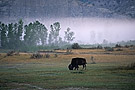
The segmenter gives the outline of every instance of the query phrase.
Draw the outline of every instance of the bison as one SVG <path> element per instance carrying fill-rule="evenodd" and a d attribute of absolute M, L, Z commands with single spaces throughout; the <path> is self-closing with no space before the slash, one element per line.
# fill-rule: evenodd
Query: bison
<path fill-rule="evenodd" d="M 78 71 L 79 66 L 77 65 L 83 65 L 83 70 L 85 68 L 86 70 L 86 65 L 87 63 L 85 58 L 72 58 L 71 65 L 70 63 L 68 67 L 70 71 L 71 70 L 74 70 L 72 69 L 76 70 L 77 69 Z"/>

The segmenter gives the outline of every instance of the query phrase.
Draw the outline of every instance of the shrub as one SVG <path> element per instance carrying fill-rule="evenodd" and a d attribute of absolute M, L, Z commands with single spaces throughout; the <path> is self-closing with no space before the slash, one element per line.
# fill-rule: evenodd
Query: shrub
<path fill-rule="evenodd" d="M 43 57 L 44 56 L 39 53 L 35 53 L 37 54 L 32 54 L 30 58 L 35 59 L 39 59 Z"/>
<path fill-rule="evenodd" d="M 59 56 L 56 54 L 54 54 L 55 59 L 57 57 Z"/>
<path fill-rule="evenodd" d="M 81 49 L 80 45 L 78 43 L 74 43 L 72 46 L 72 49 Z"/>
<path fill-rule="evenodd" d="M 98 44 L 97 49 L 103 49 L 103 48 L 100 44 L 99 46 Z"/>
<path fill-rule="evenodd" d="M 114 51 L 114 48 L 110 47 L 105 47 L 105 50 L 108 51 Z"/>
<path fill-rule="evenodd" d="M 116 44 L 115 46 L 116 48 L 120 48 L 122 46 L 120 44 Z"/>
<path fill-rule="evenodd" d="M 128 48 L 129 48 L 129 45 L 126 45 L 123 47 Z"/>
<path fill-rule="evenodd" d="M 116 49 L 116 51 L 123 51 L 123 49 Z"/>
<path fill-rule="evenodd" d="M 7 56 L 13 56 L 15 52 L 16 51 L 11 51 L 7 53 Z"/>
<path fill-rule="evenodd" d="M 46 53 L 45 58 L 50 58 L 50 56 L 51 55 L 47 54 Z"/>

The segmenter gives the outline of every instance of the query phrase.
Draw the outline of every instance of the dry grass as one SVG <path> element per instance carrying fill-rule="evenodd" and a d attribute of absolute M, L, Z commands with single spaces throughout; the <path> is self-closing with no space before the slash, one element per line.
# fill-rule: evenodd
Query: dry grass
<path fill-rule="evenodd" d="M 121 55 L 121 53 L 126 53 L 134 54 L 135 52 L 128 49 L 126 49 L 122 51 L 115 51 L 110 54 L 103 54 L 106 53 L 110 53 L 103 50 L 99 50 L 95 49 L 93 50 L 89 49 L 89 50 L 85 49 L 81 49 L 79 50 L 72 50 L 73 54 L 66 55 L 62 54 L 60 54 L 55 59 L 54 54 L 50 54 L 51 57 L 49 58 L 34 59 L 30 59 L 31 54 L 29 53 L 20 53 L 20 55 L 9 56 L 0 60 L 0 88 L 1 90 L 10 89 L 27 89 L 31 90 L 36 89 L 34 90 L 43 89 L 59 89 L 66 88 L 64 89 L 73 88 L 85 88 L 97 90 L 106 90 L 110 89 L 121 90 L 131 90 L 135 89 L 135 83 L 134 85 L 135 79 L 135 71 L 133 70 L 116 69 L 117 67 L 130 65 L 131 63 L 135 62 L 135 55 Z M 82 70 L 79 67 L 79 71 L 69 71 L 67 67 L 73 57 L 83 57 L 87 59 L 87 70 Z M 93 61 L 89 60 L 92 55 L 96 64 L 89 64 Z M 0 58 L 4 57 L 7 54 L 1 53 Z M 59 50 L 59 52 L 66 52 L 63 50 Z"/>

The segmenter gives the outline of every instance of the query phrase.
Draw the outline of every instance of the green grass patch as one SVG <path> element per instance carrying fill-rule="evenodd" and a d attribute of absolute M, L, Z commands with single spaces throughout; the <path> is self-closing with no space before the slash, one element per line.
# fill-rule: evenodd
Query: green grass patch
<path fill-rule="evenodd" d="M 91 89 L 92 88 L 95 90 L 97 89 L 98 90 L 110 89 L 115 90 L 134 90 L 135 88 L 135 70 L 130 70 L 118 69 L 114 69 L 120 66 L 119 65 L 119 64 L 112 62 L 103 62 L 95 64 L 87 64 L 87 68 L 86 70 L 82 70 L 82 66 L 81 65 L 78 71 L 73 70 L 73 71 L 68 70 L 67 65 L 68 67 L 69 62 L 63 59 L 61 60 L 50 60 L 52 59 L 46 60 L 41 60 L 33 61 L 29 62 L 22 57 L 18 56 L 16 58 L 14 57 L 10 57 L 12 61 L 16 60 L 17 63 L 12 63 L 2 62 L 0 65 L 0 90 L 18 89 L 31 90 L 36 89 L 34 90 L 43 89 L 53 89 L 72 88 L 70 87 L 77 88 L 87 88 Z M 24 60 L 24 62 L 18 62 L 18 60 Z M 26 58 L 27 60 L 28 56 L 26 56 Z"/>

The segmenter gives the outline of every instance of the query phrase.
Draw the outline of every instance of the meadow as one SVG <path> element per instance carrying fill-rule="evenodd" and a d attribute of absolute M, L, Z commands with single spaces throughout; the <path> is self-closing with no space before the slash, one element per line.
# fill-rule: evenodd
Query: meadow
<path fill-rule="evenodd" d="M 7 54 L 5 53 L 1 53 L 0 56 L 0 90 L 60 90 L 111 90 L 135 90 L 135 70 L 126 68 L 129 64 L 130 65 L 135 62 L 135 50 L 125 49 L 122 51 L 117 51 L 109 52 L 111 51 L 106 51 L 103 49 L 78 49 L 76 50 L 72 50 L 73 54 L 58 54 L 58 57 L 54 57 L 54 54 L 50 54 L 50 58 L 32 59 L 30 58 L 31 54 L 32 53 L 21 53 L 18 55 L 8 56 L 4 58 L 3 57 Z M 70 64 L 71 60 L 74 57 L 83 57 L 87 59 L 87 68 L 86 70 L 82 70 L 82 66 L 79 66 L 79 70 L 68 70 L 68 65 Z M 90 59 L 91 56 L 93 56 L 96 63 L 97 64 L 92 64 L 92 62 Z M 58 50 L 55 52 L 66 52 L 66 50 Z"/>

